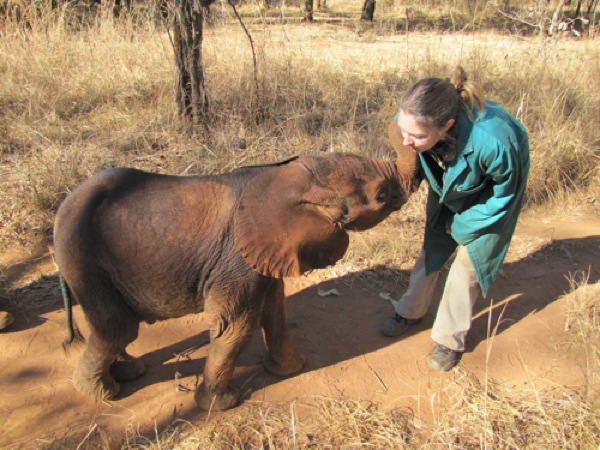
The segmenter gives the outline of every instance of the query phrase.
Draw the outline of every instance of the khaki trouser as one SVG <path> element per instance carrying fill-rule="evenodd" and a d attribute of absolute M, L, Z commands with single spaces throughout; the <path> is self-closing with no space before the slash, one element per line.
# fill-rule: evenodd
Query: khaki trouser
<path fill-rule="evenodd" d="M 475 271 L 465 246 L 458 246 L 455 259 L 450 268 L 431 334 L 433 340 L 453 350 L 463 352 L 465 348 L 465 338 L 471 325 L 473 304 L 481 294 Z M 423 248 L 410 275 L 409 288 L 400 300 L 391 300 L 397 313 L 406 319 L 418 319 L 425 315 L 431 303 L 439 275 L 439 270 L 426 275 L 425 264 L 425 252 Z"/>

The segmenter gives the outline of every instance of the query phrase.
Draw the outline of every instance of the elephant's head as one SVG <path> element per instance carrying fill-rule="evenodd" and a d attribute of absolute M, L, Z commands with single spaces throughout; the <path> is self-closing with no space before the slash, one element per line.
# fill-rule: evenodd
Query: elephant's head
<path fill-rule="evenodd" d="M 251 180 L 243 192 L 235 219 L 235 234 L 241 252 L 248 264 L 263 275 L 280 278 L 299 275 L 307 271 L 328 266 L 342 258 L 349 244 L 348 230 L 366 230 L 378 224 L 407 201 L 407 194 L 394 163 L 350 154 L 330 154 L 321 156 L 309 156 L 301 157 L 263 172 Z"/>
<path fill-rule="evenodd" d="M 397 159 L 396 163 L 401 180 L 402 185 L 409 196 L 413 193 L 414 189 L 413 179 L 417 173 L 418 165 L 418 155 L 403 144 L 403 138 L 399 127 L 396 121 L 392 120 L 388 127 L 388 137 L 393 147 L 397 154 Z"/>

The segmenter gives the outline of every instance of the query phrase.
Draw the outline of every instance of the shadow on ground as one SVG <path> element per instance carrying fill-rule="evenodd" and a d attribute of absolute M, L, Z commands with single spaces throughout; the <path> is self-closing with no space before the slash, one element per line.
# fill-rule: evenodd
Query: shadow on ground
<path fill-rule="evenodd" d="M 59 373 L 60 389 L 33 389 L 21 398 L 2 397 L 7 412 L 29 407 L 37 401 L 45 405 L 44 417 L 62 415 L 65 421 L 76 423 L 87 415 L 110 416 L 115 407 L 131 411 L 138 422 L 138 434 L 149 436 L 166 429 L 175 419 L 198 423 L 208 419 L 208 413 L 195 409 L 191 395 L 203 367 L 209 341 L 207 329 L 199 318 L 192 316 L 141 327 L 139 341 L 132 344 L 131 354 L 141 356 L 147 368 L 146 374 L 138 380 L 122 384 L 121 396 L 112 404 L 99 406 L 81 397 L 66 380 L 75 366 L 75 358 L 66 359 L 59 349 L 64 326 L 61 299 L 56 276 L 46 276 L 38 281 L 14 290 L 3 290 L 0 294 L 17 319 L 13 327 L 0 336 L 7 346 L 11 339 L 29 339 L 25 354 L 33 354 L 42 334 L 46 335 L 42 342 L 49 350 L 39 349 L 40 354 L 53 353 L 51 365 L 46 359 L 5 361 L 13 370 L 4 373 L 0 382 L 1 392 L 15 392 L 21 386 L 45 384 L 52 375 Z M 384 267 L 376 267 L 316 284 L 301 286 L 288 296 L 288 320 L 297 350 L 306 356 L 307 362 L 301 374 L 315 372 L 380 350 L 400 341 L 409 346 L 414 345 L 414 335 L 431 328 L 437 304 L 433 304 L 423 322 L 401 338 L 385 338 L 379 331 L 384 320 L 393 314 L 391 305 L 379 297 L 379 292 L 390 292 L 394 298 L 400 298 L 406 287 L 398 284 L 398 279 L 407 280 L 409 273 Z M 599 281 L 598 269 L 593 266 L 600 258 L 600 235 L 578 239 L 555 240 L 524 258 L 504 265 L 503 273 L 491 290 L 489 299 L 476 304 L 472 329 L 469 335 L 467 352 L 473 352 L 489 335 L 488 322 L 500 336 L 516 324 L 541 311 L 563 296 L 570 288 L 569 273 L 586 272 L 588 284 Z M 264 351 L 260 333 L 256 332 L 251 342 L 238 359 L 232 385 L 243 392 L 242 402 L 271 385 L 276 385 L 283 380 L 262 370 L 261 361 Z M 48 448 L 68 447 L 86 441 L 89 447 L 107 437 L 99 432 L 104 427 L 111 432 L 117 446 L 123 441 L 118 431 L 124 429 L 108 420 L 92 433 L 85 425 L 62 437 L 59 433 Z M 151 408 L 150 402 L 168 404 L 175 395 L 185 395 L 169 414 L 156 415 L 160 420 L 146 420 L 141 408 Z M 27 442 L 27 436 L 7 433 L 0 446 L 10 443 L 12 438 L 20 443 Z M 320 296 L 319 290 L 327 291 L 334 288 L 339 292 L 339 296 Z M 444 277 L 441 278 L 436 297 L 441 293 Z M 46 323 L 46 316 L 53 317 L 52 327 Z M 31 423 L 41 431 L 46 425 Z M 188 391 L 177 394 L 173 389 Z M 227 413 L 211 412 L 213 416 Z"/>

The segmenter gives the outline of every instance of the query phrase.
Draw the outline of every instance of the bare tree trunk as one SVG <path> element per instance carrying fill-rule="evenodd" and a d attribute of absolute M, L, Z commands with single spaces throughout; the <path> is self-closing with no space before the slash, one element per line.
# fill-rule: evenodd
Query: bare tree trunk
<path fill-rule="evenodd" d="M 548 33 L 551 36 L 553 36 L 558 27 L 559 23 L 562 18 L 562 12 L 564 5 L 564 0 L 559 0 L 556 8 L 553 14 L 551 19 L 549 28 Z"/>
<path fill-rule="evenodd" d="M 176 0 L 174 4 L 175 8 L 173 43 L 178 74 L 178 78 L 176 99 L 180 115 L 194 123 L 200 123 L 208 111 L 208 100 L 205 87 L 202 56 L 203 8 L 200 0 Z"/>
<path fill-rule="evenodd" d="M 313 0 L 305 0 L 305 9 L 304 18 L 303 20 L 308 22 L 312 22 L 314 21 L 313 12 Z"/>
<path fill-rule="evenodd" d="M 113 13 L 114 17 L 120 17 L 121 13 L 122 13 L 123 9 L 128 13 L 132 12 L 131 11 L 132 4 L 132 0 L 114 0 Z"/>
<path fill-rule="evenodd" d="M 373 21 L 374 13 L 376 5 L 376 0 L 365 0 L 361 16 L 361 20 Z"/>
<path fill-rule="evenodd" d="M 587 4 L 588 6 L 586 11 L 586 15 L 588 18 L 590 14 L 595 8 L 595 6 L 594 6 L 597 2 L 597 0 L 589 0 Z M 582 12 L 583 0 L 578 0 L 576 10 L 574 16 L 576 18 L 582 15 Z M 570 1 L 565 4 L 570 5 Z"/>

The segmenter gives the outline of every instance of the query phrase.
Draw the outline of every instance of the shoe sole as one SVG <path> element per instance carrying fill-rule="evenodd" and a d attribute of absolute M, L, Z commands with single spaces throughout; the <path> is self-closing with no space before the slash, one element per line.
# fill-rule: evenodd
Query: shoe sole
<path fill-rule="evenodd" d="M 450 371 L 450 370 L 458 365 L 458 361 L 455 361 L 447 363 L 443 366 L 431 360 L 429 362 L 429 367 L 437 371 L 441 371 L 445 372 Z"/>

